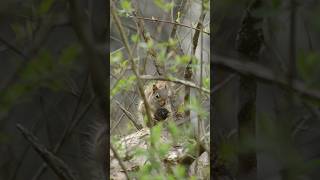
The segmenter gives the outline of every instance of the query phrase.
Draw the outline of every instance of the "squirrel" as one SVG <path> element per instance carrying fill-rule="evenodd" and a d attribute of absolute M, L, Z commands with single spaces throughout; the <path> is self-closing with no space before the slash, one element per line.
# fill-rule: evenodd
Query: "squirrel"
<path fill-rule="evenodd" d="M 157 81 L 154 83 L 150 84 L 145 87 L 145 91 L 144 92 L 150 108 L 151 118 L 157 120 L 157 118 L 155 118 L 155 112 L 160 108 L 164 108 L 168 110 L 168 115 L 172 114 L 172 109 L 170 100 L 172 93 L 171 88 L 169 83 L 164 81 Z M 143 118 L 146 113 L 146 111 L 145 106 L 143 100 L 140 100 L 138 107 L 138 115 L 139 119 L 138 119 L 144 126 L 145 124 Z"/>

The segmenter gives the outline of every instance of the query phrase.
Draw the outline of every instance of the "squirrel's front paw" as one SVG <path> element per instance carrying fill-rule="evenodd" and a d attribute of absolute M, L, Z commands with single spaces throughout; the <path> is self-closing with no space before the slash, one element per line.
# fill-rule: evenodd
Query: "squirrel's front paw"
<path fill-rule="evenodd" d="M 168 117 L 170 112 L 165 108 L 158 108 L 154 114 L 154 118 L 155 120 L 160 121 L 164 120 Z"/>

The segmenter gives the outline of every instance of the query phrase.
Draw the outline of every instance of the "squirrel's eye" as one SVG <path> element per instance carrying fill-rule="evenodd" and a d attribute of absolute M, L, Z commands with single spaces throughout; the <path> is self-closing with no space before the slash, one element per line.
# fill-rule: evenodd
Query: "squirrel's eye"
<path fill-rule="evenodd" d="M 158 93 L 154 96 L 157 98 L 161 97 L 160 96 Z"/>

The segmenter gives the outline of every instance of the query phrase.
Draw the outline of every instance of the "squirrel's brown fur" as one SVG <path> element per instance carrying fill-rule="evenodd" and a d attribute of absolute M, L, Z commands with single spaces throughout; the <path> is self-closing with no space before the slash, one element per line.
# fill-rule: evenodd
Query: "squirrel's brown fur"
<path fill-rule="evenodd" d="M 153 119 L 154 118 L 154 114 L 158 108 L 166 108 L 171 114 L 171 106 L 170 102 L 171 92 L 170 84 L 168 82 L 162 81 L 157 81 L 157 82 L 147 85 L 144 92 L 148 102 L 150 109 L 151 113 Z M 144 124 L 143 120 L 143 116 L 146 114 L 146 110 L 142 99 L 139 103 L 138 108 L 138 114 L 140 123 Z"/>

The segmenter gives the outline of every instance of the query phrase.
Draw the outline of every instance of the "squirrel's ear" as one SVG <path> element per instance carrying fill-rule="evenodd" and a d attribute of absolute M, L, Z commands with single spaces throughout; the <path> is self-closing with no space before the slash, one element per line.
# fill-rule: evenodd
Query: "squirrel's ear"
<path fill-rule="evenodd" d="M 158 88 L 156 85 L 157 84 L 153 84 L 153 92 L 154 92 L 159 89 Z"/>

